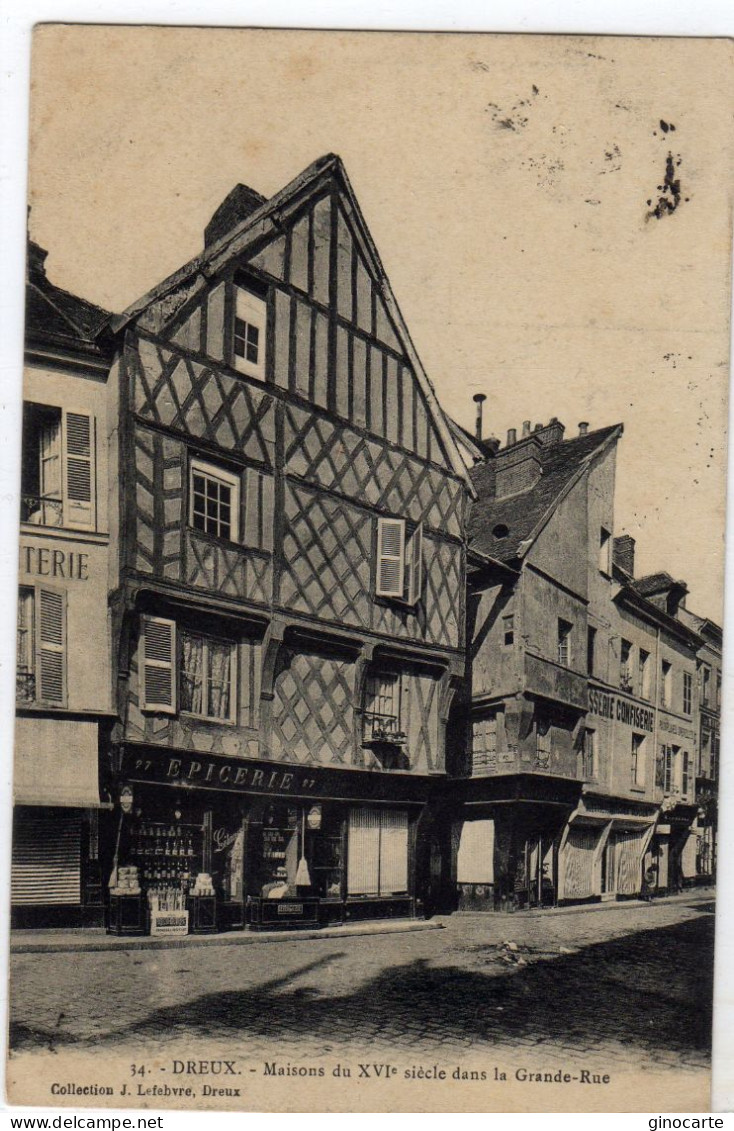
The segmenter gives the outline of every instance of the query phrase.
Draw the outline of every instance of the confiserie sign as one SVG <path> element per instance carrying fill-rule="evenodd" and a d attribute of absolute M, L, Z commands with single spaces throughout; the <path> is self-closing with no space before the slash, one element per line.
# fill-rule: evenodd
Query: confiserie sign
<path fill-rule="evenodd" d="M 589 709 L 591 713 L 604 718 L 616 720 L 652 733 L 654 726 L 654 713 L 652 709 L 641 706 L 627 699 L 591 688 L 589 688 Z"/>

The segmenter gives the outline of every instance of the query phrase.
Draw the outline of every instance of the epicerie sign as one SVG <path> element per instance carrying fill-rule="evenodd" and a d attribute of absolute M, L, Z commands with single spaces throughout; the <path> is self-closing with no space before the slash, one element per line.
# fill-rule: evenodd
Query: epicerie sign
<path fill-rule="evenodd" d="M 21 545 L 21 570 L 27 574 L 50 578 L 86 581 L 89 577 L 88 569 L 89 555 L 85 553 L 35 546 Z"/>
<path fill-rule="evenodd" d="M 651 709 L 642 707 L 635 703 L 623 698 L 591 688 L 589 688 L 589 709 L 591 713 L 600 717 L 619 721 L 627 725 L 637 727 L 652 733 L 654 726 L 654 714 Z"/>

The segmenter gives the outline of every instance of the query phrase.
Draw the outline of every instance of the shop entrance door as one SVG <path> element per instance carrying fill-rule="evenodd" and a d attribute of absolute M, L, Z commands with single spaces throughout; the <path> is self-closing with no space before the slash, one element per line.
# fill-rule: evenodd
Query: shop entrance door
<path fill-rule="evenodd" d="M 611 899 L 615 897 L 617 892 L 618 848 L 617 840 L 614 833 L 610 833 L 602 854 L 601 865 L 601 899 Z"/>
<path fill-rule="evenodd" d="M 528 902 L 528 906 L 552 906 L 555 898 L 555 882 L 553 872 L 553 838 L 540 836 L 528 839 L 525 850 Z"/>

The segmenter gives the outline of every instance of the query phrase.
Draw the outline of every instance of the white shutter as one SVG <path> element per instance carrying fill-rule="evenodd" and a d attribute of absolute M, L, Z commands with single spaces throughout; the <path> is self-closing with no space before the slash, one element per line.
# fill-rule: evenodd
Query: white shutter
<path fill-rule="evenodd" d="M 347 885 L 348 895 L 377 895 L 379 891 L 379 850 L 380 840 L 379 811 L 365 808 L 350 809 L 349 818 Z"/>
<path fill-rule="evenodd" d="M 377 576 L 376 591 L 378 596 L 402 598 L 404 594 L 403 581 L 405 553 L 405 525 L 402 519 L 378 518 Z"/>
<path fill-rule="evenodd" d="M 380 875 L 379 880 L 380 894 L 385 895 L 406 893 L 408 889 L 408 817 L 406 811 L 381 810 L 380 864 Z"/>
<path fill-rule="evenodd" d="M 407 563 L 407 591 L 409 604 L 414 605 L 418 602 L 421 596 L 423 584 L 423 539 L 422 524 L 419 524 L 408 541 L 406 553 Z"/>
<path fill-rule="evenodd" d="M 142 677 L 141 681 L 142 695 L 142 709 L 175 714 L 176 708 L 176 627 L 174 622 L 160 617 L 144 616 L 143 621 L 142 644 Z"/>
<path fill-rule="evenodd" d="M 65 700 L 66 619 L 65 614 L 65 594 L 61 591 L 41 588 L 38 592 L 37 617 L 37 638 L 38 644 L 37 673 L 38 687 L 37 696 L 40 700 L 51 703 L 63 704 Z"/>
<path fill-rule="evenodd" d="M 94 485 L 93 466 L 93 423 L 91 417 L 85 414 L 67 412 L 65 419 L 65 494 L 66 511 L 63 524 L 74 527 L 93 527 L 93 489 Z"/>

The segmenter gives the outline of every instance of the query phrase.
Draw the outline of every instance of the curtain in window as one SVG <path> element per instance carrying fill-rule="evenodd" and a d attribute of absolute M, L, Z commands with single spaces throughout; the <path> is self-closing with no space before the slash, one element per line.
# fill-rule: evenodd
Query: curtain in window
<path fill-rule="evenodd" d="M 408 817 L 405 811 L 362 809 L 351 809 L 349 819 L 348 880 L 348 892 L 352 895 L 386 895 L 408 892 Z"/>
<path fill-rule="evenodd" d="M 381 814 L 380 863 L 379 889 L 381 895 L 407 892 L 408 884 L 407 862 L 408 858 L 408 820 L 406 811 L 383 810 Z"/>
<path fill-rule="evenodd" d="M 203 690 L 203 642 L 202 638 L 182 633 L 181 709 L 200 715 L 204 713 Z"/>
<path fill-rule="evenodd" d="M 209 704 L 207 713 L 209 717 L 220 719 L 230 719 L 230 700 L 232 649 L 231 645 L 212 641 L 208 641 L 209 665 L 208 679 L 209 685 Z"/>
<path fill-rule="evenodd" d="M 348 879 L 348 894 L 379 895 L 379 810 L 365 809 L 350 809 L 349 822 Z"/>

